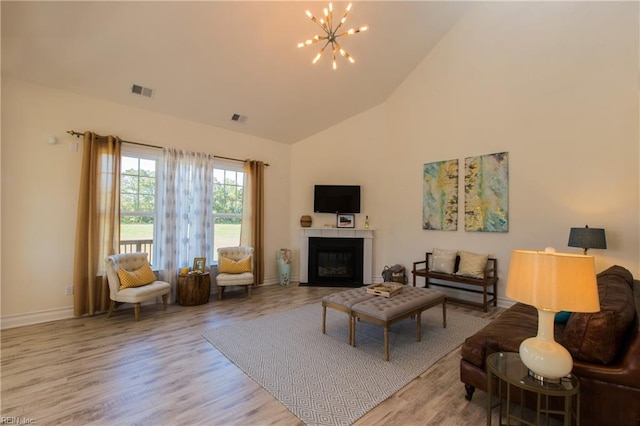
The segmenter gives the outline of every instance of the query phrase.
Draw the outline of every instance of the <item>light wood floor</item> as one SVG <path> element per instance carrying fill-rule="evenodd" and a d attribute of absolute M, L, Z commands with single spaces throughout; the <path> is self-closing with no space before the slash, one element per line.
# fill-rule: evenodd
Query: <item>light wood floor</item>
<path fill-rule="evenodd" d="M 165 313 L 160 304 L 143 306 L 140 321 L 135 323 L 132 309 L 117 310 L 109 319 L 104 315 L 58 321 L 2 331 L 1 339 L 1 398 L 0 417 L 20 416 L 23 425 L 28 418 L 40 425 L 116 425 L 302 425 L 301 421 L 221 354 L 200 335 L 206 329 L 255 318 L 310 303 L 319 302 L 324 295 L 345 289 L 317 287 L 279 286 L 256 287 L 248 300 L 243 290 L 226 292 L 222 301 L 211 299 L 210 304 L 192 307 L 170 305 Z M 477 425 L 486 423 L 485 394 L 478 391 L 471 402 L 466 401 L 458 373 L 459 353 L 458 348 L 359 420 L 355 425 Z M 495 317 L 502 310 L 495 308 L 488 313 L 449 305 L 449 309 L 455 309 L 481 317 Z"/>

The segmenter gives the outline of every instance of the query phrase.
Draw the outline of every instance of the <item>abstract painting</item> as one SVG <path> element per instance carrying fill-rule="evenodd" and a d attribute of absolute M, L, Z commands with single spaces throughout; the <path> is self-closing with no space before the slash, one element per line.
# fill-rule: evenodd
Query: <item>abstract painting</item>
<path fill-rule="evenodd" d="M 509 222 L 509 187 L 508 152 L 498 153 L 465 158 L 465 231 L 496 232 L 508 232 Z"/>
<path fill-rule="evenodd" d="M 453 231 L 457 230 L 458 214 L 458 159 L 428 163 L 424 164 L 423 173 L 423 229 Z"/>

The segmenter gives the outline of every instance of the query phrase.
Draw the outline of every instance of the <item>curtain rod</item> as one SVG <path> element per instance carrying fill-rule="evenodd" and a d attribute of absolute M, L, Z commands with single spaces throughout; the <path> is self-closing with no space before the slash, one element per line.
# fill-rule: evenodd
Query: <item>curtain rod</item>
<path fill-rule="evenodd" d="M 133 141 L 121 140 L 124 143 L 132 144 L 142 146 L 154 148 L 163 149 L 163 147 L 155 145 L 147 144 Z M 217 158 L 245 163 L 250 160 L 237 159 L 232 157 L 220 156 L 214 155 L 214 158 Z M 79 137 L 85 134 L 82 132 L 78 132 L 74 130 L 70 130 L 66 132 L 73 136 Z M 95 135 L 99 138 L 105 138 L 105 136 Z M 265 167 L 269 167 L 269 163 L 264 163 Z"/>

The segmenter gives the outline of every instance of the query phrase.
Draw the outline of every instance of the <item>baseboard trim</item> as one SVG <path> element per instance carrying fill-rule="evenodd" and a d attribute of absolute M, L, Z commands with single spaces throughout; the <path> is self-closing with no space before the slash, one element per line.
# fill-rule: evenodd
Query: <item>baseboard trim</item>
<path fill-rule="evenodd" d="M 73 307 L 67 307 L 41 311 L 12 315 L 8 315 L 0 317 L 0 330 L 15 328 L 23 326 L 32 325 L 53 321 L 74 318 Z M 266 278 L 262 285 L 272 285 L 280 283 L 277 277 Z M 158 303 L 157 301 L 150 300 L 142 303 L 141 305 Z M 212 285 L 211 295 L 216 295 L 217 291 L 216 287 Z M 171 299 L 169 303 L 175 303 Z"/>
<path fill-rule="evenodd" d="M 2 316 L 0 319 L 0 329 L 7 329 L 53 321 L 73 318 L 74 316 L 72 307 L 67 307 L 23 314 Z"/>

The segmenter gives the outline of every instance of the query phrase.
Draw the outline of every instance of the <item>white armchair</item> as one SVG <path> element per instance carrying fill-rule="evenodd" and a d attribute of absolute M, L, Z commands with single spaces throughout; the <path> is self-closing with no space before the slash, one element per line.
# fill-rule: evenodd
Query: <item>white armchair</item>
<path fill-rule="evenodd" d="M 108 256 L 105 260 L 111 300 L 108 316 L 108 318 L 116 307 L 123 303 L 134 303 L 135 320 L 138 321 L 140 316 L 140 307 L 142 301 L 162 296 L 164 311 L 167 307 L 167 299 L 171 289 L 171 285 L 167 282 L 156 280 L 153 271 L 146 281 L 152 280 L 151 282 L 142 285 L 123 288 L 118 272 L 119 267 L 128 272 L 139 271 L 144 267 L 149 265 L 147 259 L 147 253 L 128 253 Z"/>
<path fill-rule="evenodd" d="M 238 246 L 240 247 L 224 247 L 218 249 L 218 273 L 216 277 L 216 281 L 218 289 L 218 300 L 221 300 L 225 288 L 229 286 L 244 286 L 249 298 L 251 295 L 251 287 L 254 283 L 253 264 L 253 247 Z"/>

